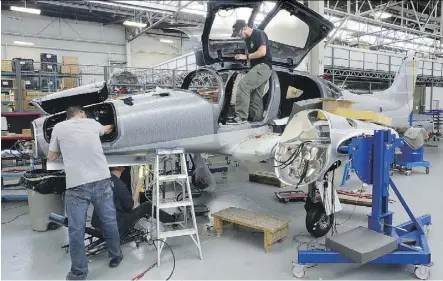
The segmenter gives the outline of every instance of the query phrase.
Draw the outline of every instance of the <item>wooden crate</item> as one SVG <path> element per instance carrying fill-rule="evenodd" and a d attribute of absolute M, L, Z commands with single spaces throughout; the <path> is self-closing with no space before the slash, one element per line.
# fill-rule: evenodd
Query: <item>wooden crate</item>
<path fill-rule="evenodd" d="M 282 188 L 286 187 L 288 186 L 284 184 L 276 177 L 275 173 L 271 172 L 261 171 L 256 171 L 258 172 L 250 173 L 249 176 L 249 181 L 258 183 L 265 184 Z"/>
<path fill-rule="evenodd" d="M 218 236 L 222 235 L 223 229 L 223 225 L 226 223 L 232 223 L 235 228 L 243 226 L 259 230 L 264 232 L 264 249 L 267 254 L 271 249 L 271 245 L 276 242 L 282 242 L 289 232 L 289 228 L 290 220 L 283 220 L 266 215 L 261 213 L 249 211 L 239 208 L 231 207 L 215 213 L 211 215 L 214 217 L 214 225 Z"/>

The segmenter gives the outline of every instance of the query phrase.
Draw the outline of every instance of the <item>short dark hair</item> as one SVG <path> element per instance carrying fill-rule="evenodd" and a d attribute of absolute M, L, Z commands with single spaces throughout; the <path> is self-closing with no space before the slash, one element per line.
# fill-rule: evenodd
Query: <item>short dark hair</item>
<path fill-rule="evenodd" d="M 231 37 L 235 37 L 239 35 L 240 30 L 248 26 L 245 20 L 242 20 L 240 19 L 236 21 L 232 27 L 233 31 Z"/>
<path fill-rule="evenodd" d="M 83 113 L 84 111 L 83 107 L 79 106 L 71 106 L 67 108 L 66 113 L 67 119 L 71 119 L 71 118 L 80 113 Z"/>

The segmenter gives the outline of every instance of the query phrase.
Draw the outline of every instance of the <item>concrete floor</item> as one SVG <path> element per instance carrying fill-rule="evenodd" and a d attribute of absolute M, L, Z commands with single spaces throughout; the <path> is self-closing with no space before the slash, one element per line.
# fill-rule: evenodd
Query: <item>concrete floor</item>
<path fill-rule="evenodd" d="M 207 220 L 199 217 L 200 231 L 204 260 L 199 261 L 196 248 L 189 237 L 172 238 L 167 241 L 173 249 L 176 259 L 176 267 L 172 279 L 293 279 L 291 263 L 297 259 L 297 248 L 299 243 L 292 238 L 297 234 L 297 240 L 309 242 L 312 238 L 306 234 L 304 225 L 305 213 L 302 203 L 279 204 L 274 195 L 278 188 L 248 182 L 247 171 L 242 167 L 237 168 L 231 164 L 227 180 L 216 175 L 217 185 L 216 190 L 201 200 L 207 201 L 212 213 L 228 207 L 235 206 L 249 210 L 262 212 L 273 216 L 291 220 L 290 234 L 282 244 L 274 244 L 270 253 L 265 254 L 263 247 L 263 234 L 242 227 L 237 231 L 228 225 L 222 237 L 215 237 L 214 232 L 206 229 Z M 29 215 L 25 215 L 8 224 L 2 225 L 1 236 L 1 275 L 2 279 L 63 279 L 70 267 L 70 256 L 59 248 L 68 241 L 66 228 L 40 233 L 31 230 Z M 430 174 L 426 175 L 423 168 L 418 168 L 409 176 L 395 174 L 393 178 L 415 215 L 431 214 L 433 223 L 432 230 L 428 239 L 432 254 L 433 264 L 431 279 L 443 279 L 443 268 L 439 266 L 443 263 L 443 228 L 442 197 L 443 147 L 438 148 L 426 148 L 425 157 L 432 165 Z M 138 249 L 132 244 L 123 245 L 124 259 L 118 268 L 110 270 L 106 253 L 91 258 L 89 279 L 130 279 L 156 261 L 156 252 L 153 247 L 145 244 Z M 371 265 L 332 265 L 319 265 L 308 270 L 305 279 L 415 279 L 412 274 L 413 266 Z M 370 208 L 345 205 L 343 211 L 337 215 L 338 223 L 343 222 L 353 213 L 351 218 L 343 225 L 338 226 L 339 233 L 367 223 L 366 215 L 370 212 Z M 172 256 L 165 246 L 161 268 L 155 267 L 141 279 L 167 279 L 172 269 Z M 2 222 L 8 221 L 18 215 L 29 211 L 26 202 L 2 202 Z M 389 206 L 395 212 L 394 225 L 409 220 L 400 203 L 396 202 Z M 345 189 L 355 189 L 361 185 L 354 174 Z M 337 182 L 341 179 L 342 171 L 336 174 Z M 314 243 L 321 244 L 322 238 Z"/>

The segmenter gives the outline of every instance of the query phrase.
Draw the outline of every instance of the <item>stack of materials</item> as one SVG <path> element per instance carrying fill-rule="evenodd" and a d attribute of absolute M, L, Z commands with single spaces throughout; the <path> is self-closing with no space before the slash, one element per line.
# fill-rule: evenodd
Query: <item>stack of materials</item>
<path fill-rule="evenodd" d="M 74 56 L 63 56 L 63 64 L 61 67 L 61 73 L 63 74 L 67 74 L 78 75 L 80 72 L 79 64 L 79 60 L 78 57 Z"/>
<path fill-rule="evenodd" d="M 41 66 L 40 71 L 43 72 L 58 72 L 57 61 L 57 55 L 54 54 L 42 53 L 40 55 Z"/>

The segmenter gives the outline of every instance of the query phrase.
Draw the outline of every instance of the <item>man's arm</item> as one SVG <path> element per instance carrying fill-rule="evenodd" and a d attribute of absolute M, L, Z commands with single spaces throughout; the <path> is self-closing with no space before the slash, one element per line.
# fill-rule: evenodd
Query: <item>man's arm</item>
<path fill-rule="evenodd" d="M 49 151 L 48 156 L 48 160 L 50 161 L 54 161 L 60 157 L 61 153 L 59 152 L 57 152 Z"/>
<path fill-rule="evenodd" d="M 59 144 L 58 135 L 58 131 L 57 126 L 54 126 L 52 133 L 50 142 L 49 147 L 48 160 L 50 161 L 54 161 L 59 158 L 61 154 Z"/>
<path fill-rule="evenodd" d="M 109 134 L 113 131 L 114 125 L 107 125 L 103 126 L 104 128 L 104 132 L 105 134 Z"/>
<path fill-rule="evenodd" d="M 249 54 L 248 57 L 250 59 L 257 59 L 265 56 L 266 54 L 266 45 L 261 45 L 256 52 Z"/>
<path fill-rule="evenodd" d="M 135 190 L 132 198 L 133 198 L 134 205 L 133 207 L 134 209 L 136 205 L 139 200 L 140 195 L 140 191 L 143 186 L 144 182 L 144 178 L 140 178 L 137 183 L 136 188 Z"/>

